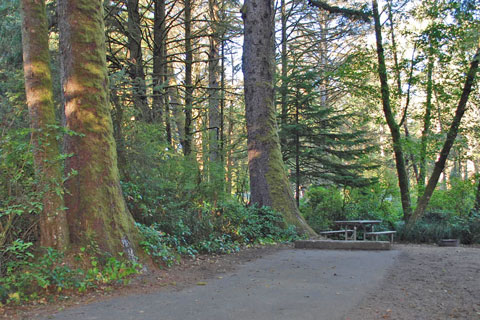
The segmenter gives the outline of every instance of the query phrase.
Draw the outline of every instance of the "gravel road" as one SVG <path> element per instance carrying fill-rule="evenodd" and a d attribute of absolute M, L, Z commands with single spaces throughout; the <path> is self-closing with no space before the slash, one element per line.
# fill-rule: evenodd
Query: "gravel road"
<path fill-rule="evenodd" d="M 281 320 L 285 319 L 320 320 L 345 319 L 350 312 L 380 285 L 398 259 L 400 250 L 380 251 L 295 250 L 295 248 L 277 251 L 252 261 L 241 264 L 233 272 L 218 274 L 211 278 L 200 281 L 194 285 L 180 290 L 166 290 L 145 294 L 135 294 L 72 308 L 38 319 L 99 320 L 225 320 L 229 319 L 242 320 Z"/>

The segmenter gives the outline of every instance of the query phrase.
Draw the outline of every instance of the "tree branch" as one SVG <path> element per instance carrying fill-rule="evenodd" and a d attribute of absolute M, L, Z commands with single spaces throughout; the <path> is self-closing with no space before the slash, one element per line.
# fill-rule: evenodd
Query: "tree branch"
<path fill-rule="evenodd" d="M 344 8 L 330 5 L 324 1 L 318 0 L 309 0 L 309 4 L 320 9 L 336 14 L 340 14 L 351 19 L 362 20 L 366 22 L 370 22 L 371 13 L 367 12 L 366 12 L 359 10 Z"/>

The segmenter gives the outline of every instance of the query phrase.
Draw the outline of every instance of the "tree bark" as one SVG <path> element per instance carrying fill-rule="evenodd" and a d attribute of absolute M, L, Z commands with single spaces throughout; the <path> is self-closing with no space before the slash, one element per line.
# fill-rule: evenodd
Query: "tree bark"
<path fill-rule="evenodd" d="M 209 51 L 208 70 L 209 74 L 208 97 L 209 106 L 208 111 L 208 125 L 210 129 L 209 140 L 209 158 L 212 163 L 219 161 L 221 152 L 220 147 L 220 129 L 221 125 L 220 108 L 220 102 L 221 102 L 219 81 L 220 75 L 220 45 L 221 41 L 220 36 L 218 12 L 219 8 L 216 0 L 209 0 L 209 10 L 211 29 L 211 34 L 209 38 Z"/>
<path fill-rule="evenodd" d="M 43 206 L 39 221 L 40 231 L 40 242 L 42 246 L 55 248 L 62 251 L 68 248 L 69 242 L 69 231 L 64 206 L 61 165 L 59 147 L 56 137 L 58 133 L 55 129 L 56 124 L 55 117 L 50 62 L 47 21 L 44 0 L 21 0 L 22 14 L 22 37 L 24 70 L 26 97 L 31 123 L 35 172 L 38 180 L 39 189 L 42 193 L 42 202 Z"/>
<path fill-rule="evenodd" d="M 300 95 L 297 88 L 295 103 L 295 160 L 295 197 L 297 208 L 300 204 L 300 185 L 301 181 L 300 178 L 301 173 L 300 162 L 300 139 L 299 124 L 300 102 Z"/>
<path fill-rule="evenodd" d="M 397 173 L 401 195 L 401 201 L 404 215 L 404 219 L 406 222 L 410 218 L 412 210 L 409 189 L 409 184 L 408 175 L 406 169 L 404 155 L 401 143 L 400 129 L 395 120 L 390 103 L 389 85 L 388 84 L 387 75 L 381 31 L 380 17 L 379 16 L 377 0 L 372 0 L 374 24 L 375 24 L 375 29 L 378 63 L 378 72 L 380 80 L 382 101 L 384 114 L 391 133 L 395 158 Z"/>
<path fill-rule="evenodd" d="M 165 0 L 155 0 L 154 5 L 154 38 L 153 61 L 153 88 L 152 111 L 155 121 L 161 124 L 163 120 L 164 109 L 167 113 L 168 105 L 166 102 L 165 95 L 166 63 L 166 33 L 165 22 L 166 15 L 165 10 Z M 166 126 L 167 141 L 171 141 L 168 138 L 169 134 L 168 130 L 170 126 Z"/>
<path fill-rule="evenodd" d="M 185 121 L 184 140 L 182 144 L 183 150 L 185 156 L 189 156 L 192 151 L 193 129 L 192 125 L 193 99 L 193 86 L 192 77 L 193 55 L 191 41 L 191 0 L 185 0 L 184 12 L 185 36 Z"/>
<path fill-rule="evenodd" d="M 127 30 L 128 44 L 128 70 L 132 83 L 132 99 L 135 107 L 138 112 L 138 118 L 143 121 L 148 122 L 152 122 L 152 113 L 148 105 L 146 90 L 145 73 L 143 65 L 143 57 L 141 45 L 142 41 L 141 20 L 138 9 L 139 4 L 139 0 L 127 0 L 128 22 Z"/>
<path fill-rule="evenodd" d="M 390 22 L 390 32 L 394 62 L 395 73 L 397 88 L 398 95 L 401 102 L 402 100 L 403 94 L 401 78 L 401 69 L 399 64 L 397 47 L 394 29 L 394 23 L 392 5 L 392 0 L 387 1 L 388 11 L 388 19 Z M 408 82 L 407 98 L 401 121 L 402 122 L 405 133 L 405 138 L 407 142 L 411 142 L 411 139 L 406 119 L 410 100 L 410 87 L 412 75 L 414 64 L 414 56 L 412 55 L 411 69 L 410 74 L 410 78 Z M 419 179 L 418 169 L 415 160 L 414 154 L 412 153 L 405 156 L 405 161 L 406 173 L 409 177 L 409 173 L 408 169 L 410 160 L 416 180 L 417 182 Z M 399 124 L 400 128 L 402 124 Z M 414 50 L 415 53 L 415 47 Z"/>
<path fill-rule="evenodd" d="M 167 64 L 167 74 L 168 88 L 167 92 L 169 100 L 169 109 L 171 109 L 173 117 L 173 123 L 175 126 L 179 142 L 184 150 L 183 144 L 185 143 L 185 116 L 180 100 L 177 83 L 173 70 L 169 64 Z"/>
<path fill-rule="evenodd" d="M 288 18 L 286 12 L 286 0 L 281 0 L 281 81 L 280 92 L 281 98 L 280 105 L 281 103 L 280 123 L 281 127 L 287 125 L 288 109 L 287 101 L 288 93 L 288 66 L 287 27 L 287 22 Z M 286 145 L 287 141 L 286 137 L 284 134 L 281 138 L 281 145 Z"/>
<path fill-rule="evenodd" d="M 427 142 L 428 136 L 430 132 L 431 120 L 432 103 L 433 83 L 432 77 L 433 73 L 433 65 L 434 67 L 432 44 L 430 44 L 428 57 L 427 72 L 427 92 L 425 107 L 424 121 L 424 126 L 421 137 L 420 154 L 419 174 L 418 183 L 418 197 L 420 198 L 423 193 L 425 189 L 425 184 L 427 165 L 426 167 L 427 161 L 426 157 L 427 151 Z"/>
<path fill-rule="evenodd" d="M 66 173 L 75 173 L 66 182 L 67 193 L 65 197 L 72 242 L 80 246 L 95 240 L 100 249 L 115 255 L 123 251 L 129 259 L 134 259 L 138 248 L 138 236 L 134 221 L 127 209 L 120 186 L 117 158 L 108 98 L 108 80 L 106 62 L 104 25 L 102 0 L 59 0 L 61 59 L 62 57 L 62 82 L 65 100 L 65 115 L 67 128 L 79 134 L 65 137 L 65 152 L 74 155 L 66 159 Z"/>
<path fill-rule="evenodd" d="M 411 225 L 423 215 L 438 182 L 440 176 L 445 167 L 446 160 L 453 145 L 457 135 L 461 120 L 466 109 L 469 96 L 470 95 L 477 71 L 480 59 L 480 47 L 478 45 L 476 53 L 472 61 L 466 77 L 466 79 L 462 93 L 456 111 L 455 115 L 450 127 L 445 141 L 441 151 L 440 152 L 439 157 L 435 164 L 433 171 L 428 181 L 425 191 L 418 201 L 417 207 L 414 212 L 408 224 Z"/>
<path fill-rule="evenodd" d="M 247 131 L 248 157 L 250 180 L 251 202 L 260 206 L 268 206 L 282 213 L 288 223 L 296 225 L 299 232 L 311 235 L 316 233 L 309 227 L 301 216 L 295 202 L 290 184 L 288 180 L 282 159 L 275 116 L 274 89 L 275 55 L 274 48 L 274 11 L 273 0 L 246 0 L 242 9 L 242 15 L 244 22 L 243 68 L 244 78 Z"/>
<path fill-rule="evenodd" d="M 222 161 L 223 157 L 222 142 L 221 136 L 223 126 L 221 105 L 222 101 L 221 97 L 220 78 L 222 72 L 220 62 L 220 51 L 222 42 L 219 15 L 220 9 L 216 0 L 209 0 L 209 12 L 211 33 L 209 37 L 209 49 L 208 72 L 209 76 L 208 91 L 208 109 L 209 157 L 209 176 L 210 182 L 218 186 L 215 191 L 215 196 L 224 189 L 224 169 Z"/>
<path fill-rule="evenodd" d="M 475 201 L 473 211 L 474 212 L 478 214 L 480 213 L 480 180 L 477 185 L 476 195 L 475 197 Z M 471 213 L 472 215 L 472 212 Z"/>

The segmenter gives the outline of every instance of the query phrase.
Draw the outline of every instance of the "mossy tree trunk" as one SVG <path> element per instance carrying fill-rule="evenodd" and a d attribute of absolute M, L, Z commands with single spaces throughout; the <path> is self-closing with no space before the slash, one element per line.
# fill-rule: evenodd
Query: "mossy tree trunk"
<path fill-rule="evenodd" d="M 269 206 L 282 213 L 288 223 L 296 225 L 299 232 L 314 235 L 314 231 L 309 227 L 301 216 L 295 202 L 282 160 L 275 116 L 274 91 L 275 56 L 274 37 L 274 0 L 246 0 L 242 12 L 244 23 L 243 67 L 244 79 L 247 129 L 248 157 L 250 178 L 251 202 L 260 206 Z"/>
<path fill-rule="evenodd" d="M 72 243 L 82 245 L 94 239 L 101 249 L 115 255 L 124 251 L 130 259 L 134 259 L 138 243 L 138 236 L 134 221 L 127 209 L 121 190 L 108 96 L 108 82 L 106 62 L 104 25 L 102 0 L 59 0 L 61 58 L 62 68 L 62 82 L 65 100 L 65 115 L 67 127 L 80 135 L 65 136 L 65 152 L 72 155 L 65 161 L 66 173 L 76 173 L 67 180 L 65 202 L 68 209 L 68 218 Z"/>
<path fill-rule="evenodd" d="M 55 131 L 56 123 L 55 119 L 48 39 L 47 21 L 44 0 L 22 0 L 22 34 L 24 69 L 26 95 L 32 130 L 32 138 L 34 149 L 34 162 L 39 188 L 42 193 L 43 207 L 39 223 L 41 245 L 55 248 L 59 250 L 65 250 L 69 243 L 69 233 L 64 206 L 61 165 L 59 147 L 56 137 L 59 133 Z"/>

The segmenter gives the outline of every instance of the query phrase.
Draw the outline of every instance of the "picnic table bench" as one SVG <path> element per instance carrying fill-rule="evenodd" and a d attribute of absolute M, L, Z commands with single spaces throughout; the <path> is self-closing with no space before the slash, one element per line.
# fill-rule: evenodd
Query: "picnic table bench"
<path fill-rule="evenodd" d="M 379 231 L 377 232 L 367 232 L 365 233 L 365 237 L 370 236 L 375 236 L 375 241 L 378 241 L 378 236 L 383 235 L 390 235 L 390 242 L 393 243 L 393 238 L 396 231 Z"/>
<path fill-rule="evenodd" d="M 374 231 L 374 226 L 381 223 L 383 221 L 379 220 L 342 220 L 338 221 L 334 221 L 335 224 L 346 228 L 347 229 L 353 229 L 353 240 L 356 241 L 357 239 L 357 233 L 358 231 L 363 232 L 364 235 L 363 240 L 366 240 L 365 235 L 365 233 Z"/>
<path fill-rule="evenodd" d="M 342 229 L 338 230 L 333 230 L 323 231 L 318 234 L 327 235 L 344 234 L 345 240 L 349 240 L 349 234 L 352 233 L 351 240 L 357 241 L 357 233 L 360 232 L 363 236 L 363 240 L 367 240 L 367 237 L 375 237 L 375 241 L 378 241 L 379 236 L 385 235 L 390 236 L 390 242 L 393 243 L 393 238 L 396 231 L 375 231 L 374 227 L 382 222 L 381 220 L 348 220 L 344 221 L 333 221 L 337 225 L 343 227 Z"/>
<path fill-rule="evenodd" d="M 319 232 L 319 234 L 324 235 L 344 234 L 345 240 L 348 240 L 348 234 L 354 232 L 354 230 L 345 229 L 343 230 L 331 230 Z"/>

